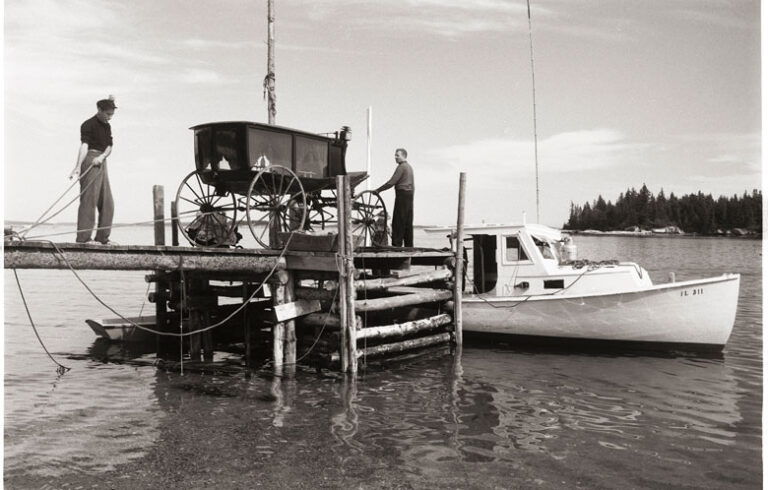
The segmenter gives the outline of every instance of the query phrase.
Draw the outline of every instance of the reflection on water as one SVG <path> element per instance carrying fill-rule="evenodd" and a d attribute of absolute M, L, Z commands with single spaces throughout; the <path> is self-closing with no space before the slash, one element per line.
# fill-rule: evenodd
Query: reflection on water
<path fill-rule="evenodd" d="M 762 323 L 761 278 L 753 260 L 760 243 L 734 240 L 660 240 L 598 238 L 580 243 L 582 257 L 627 259 L 630 251 L 655 274 L 665 278 L 668 270 L 677 270 L 679 279 L 731 271 L 742 273 L 742 289 L 734 334 L 722 357 L 713 359 L 679 353 L 662 355 L 577 353 L 525 350 L 512 345 L 466 346 L 460 356 L 438 352 L 407 362 L 368 368 L 356 378 L 300 367 L 283 375 L 234 368 L 214 374 L 167 372 L 152 365 L 153 357 L 143 351 L 96 341 L 82 319 L 104 315 L 64 272 L 20 271 L 43 339 L 56 357 L 73 370 L 60 378 L 37 344 L 14 289 L 5 290 L 5 475 L 7 487 L 27 487 L 30 478 L 70 477 L 82 482 L 119 483 L 122 475 L 152 475 L 167 486 L 246 486 L 255 481 L 269 488 L 301 482 L 306 486 L 335 487 L 493 488 L 526 487 L 646 488 L 663 487 L 758 488 L 761 483 Z M 146 286 L 140 274 L 123 274 L 118 284 L 110 274 L 86 273 L 91 284 L 122 311 L 137 311 Z M 694 274 L 704 260 L 713 260 L 706 271 Z"/>

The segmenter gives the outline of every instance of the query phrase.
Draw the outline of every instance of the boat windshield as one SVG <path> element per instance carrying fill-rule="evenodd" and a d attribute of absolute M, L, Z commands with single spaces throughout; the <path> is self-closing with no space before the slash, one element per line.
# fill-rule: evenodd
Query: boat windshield
<path fill-rule="evenodd" d="M 555 243 L 549 240 L 544 239 L 532 236 L 533 241 L 544 259 L 555 260 L 559 262 L 560 260 L 558 249 Z"/>

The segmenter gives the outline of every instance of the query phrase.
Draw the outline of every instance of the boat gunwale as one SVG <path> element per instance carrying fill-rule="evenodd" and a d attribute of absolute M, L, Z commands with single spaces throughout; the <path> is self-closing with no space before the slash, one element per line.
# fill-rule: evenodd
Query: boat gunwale
<path fill-rule="evenodd" d="M 678 288 L 685 288 L 705 284 L 714 284 L 723 282 L 736 281 L 740 281 L 740 274 L 736 273 L 727 273 L 720 276 L 667 283 L 655 285 L 648 288 L 602 293 L 595 293 L 564 295 L 556 293 L 543 294 L 524 296 L 485 296 L 469 294 L 465 293 L 462 298 L 462 303 L 491 303 L 514 302 L 548 301 L 552 300 L 563 299 L 594 298 L 598 297 L 603 298 L 631 294 L 638 294 L 654 292 L 661 292 Z"/>

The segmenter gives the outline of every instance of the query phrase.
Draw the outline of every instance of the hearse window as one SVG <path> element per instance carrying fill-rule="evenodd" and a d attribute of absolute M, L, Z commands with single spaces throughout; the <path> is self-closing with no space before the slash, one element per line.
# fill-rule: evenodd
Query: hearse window
<path fill-rule="evenodd" d="M 195 162 L 198 171 L 202 171 L 211 165 L 211 132 L 210 128 L 206 128 L 195 131 Z"/>
<path fill-rule="evenodd" d="M 212 162 L 212 168 L 215 170 L 237 170 L 243 168 L 244 162 L 244 150 L 242 147 L 242 141 L 238 137 L 238 131 L 235 129 L 219 129 L 214 130 L 214 152 Z"/>
<path fill-rule="evenodd" d="M 265 168 L 271 165 L 280 165 L 292 169 L 292 139 L 291 135 L 272 131 L 266 131 L 253 128 L 248 128 L 248 135 L 249 159 L 249 166 L 257 170 Z"/>
<path fill-rule="evenodd" d="M 328 164 L 328 142 L 299 136 L 296 136 L 296 172 L 299 177 L 308 177 L 321 178 L 326 176 L 326 171 Z"/>
<path fill-rule="evenodd" d="M 506 236 L 505 239 L 505 260 L 509 262 L 523 261 L 528 260 L 527 256 L 524 249 L 517 236 Z"/>

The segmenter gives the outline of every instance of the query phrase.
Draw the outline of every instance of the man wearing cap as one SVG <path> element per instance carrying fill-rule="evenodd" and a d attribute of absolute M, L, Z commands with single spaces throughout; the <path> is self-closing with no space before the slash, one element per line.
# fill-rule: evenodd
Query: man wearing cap
<path fill-rule="evenodd" d="M 114 211 L 114 204 L 107 172 L 107 158 L 111 153 L 113 143 L 110 122 L 116 108 L 113 97 L 97 101 L 97 113 L 81 124 L 81 143 L 76 164 L 69 178 L 80 175 L 80 201 L 78 213 L 77 233 L 76 242 L 81 243 L 99 243 L 107 245 L 115 245 L 109 239 Z M 98 226 L 94 241 L 91 238 L 94 226 L 96 210 L 98 210 Z"/>
<path fill-rule="evenodd" d="M 396 247 L 413 247 L 413 214 L 414 180 L 413 170 L 407 159 L 407 151 L 402 148 L 398 148 L 395 153 L 395 159 L 397 166 L 391 178 L 383 185 L 377 188 L 375 192 L 381 192 L 394 186 L 396 194 L 392 222 L 392 245 Z"/>

